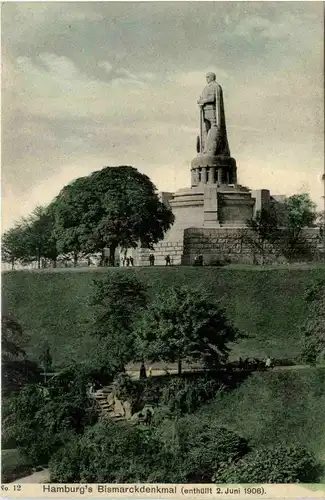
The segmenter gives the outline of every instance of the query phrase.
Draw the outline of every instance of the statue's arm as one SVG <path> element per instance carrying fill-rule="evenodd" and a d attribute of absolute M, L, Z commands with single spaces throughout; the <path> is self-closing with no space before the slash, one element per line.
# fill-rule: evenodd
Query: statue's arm
<path fill-rule="evenodd" d="M 199 101 L 198 99 L 198 104 L 201 105 L 210 104 L 214 104 L 216 101 L 216 89 L 212 94 L 206 97 L 200 96 Z"/>

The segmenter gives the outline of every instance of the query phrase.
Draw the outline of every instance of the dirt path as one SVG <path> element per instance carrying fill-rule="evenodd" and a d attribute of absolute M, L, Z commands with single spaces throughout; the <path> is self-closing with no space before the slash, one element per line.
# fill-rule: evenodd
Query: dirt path
<path fill-rule="evenodd" d="M 44 469 L 44 470 L 37 472 L 34 473 L 30 475 L 16 480 L 11 483 L 29 483 L 33 484 L 46 483 L 50 482 L 50 474 L 48 469 Z"/>
<path fill-rule="evenodd" d="M 311 369 L 310 365 L 291 365 L 289 366 L 276 366 L 270 369 L 264 371 L 287 371 L 306 370 Z M 135 378 L 139 378 L 139 369 L 135 368 L 131 368 L 126 370 L 126 372 L 130 377 Z M 159 368 L 152 368 L 152 376 L 160 376 L 166 374 L 166 370 Z M 198 367 L 195 369 L 184 369 L 182 373 L 189 373 L 202 370 L 203 369 Z M 168 374 L 177 374 L 177 369 L 172 368 L 168 368 Z M 317 365 L 316 368 L 325 368 L 325 365 Z M 256 372 L 265 372 L 262 370 L 253 370 Z"/>

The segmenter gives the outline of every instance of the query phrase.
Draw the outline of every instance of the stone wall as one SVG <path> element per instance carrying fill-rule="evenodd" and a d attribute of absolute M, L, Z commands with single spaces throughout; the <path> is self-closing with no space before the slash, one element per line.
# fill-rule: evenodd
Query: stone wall
<path fill-rule="evenodd" d="M 219 261 L 227 261 L 233 263 L 254 264 L 262 262 L 261 255 L 257 248 L 255 252 L 251 245 L 247 242 L 247 238 L 255 236 L 246 228 L 224 228 L 188 228 L 183 231 L 183 238 L 178 241 L 169 241 L 168 238 L 156 245 L 153 252 L 155 256 L 155 265 L 165 265 L 165 256 L 170 255 L 173 265 L 193 265 L 196 255 L 202 255 L 206 265 L 216 264 Z M 319 234 L 319 230 L 315 228 L 305 229 L 304 234 L 308 242 L 314 249 L 312 260 L 317 261 L 325 261 L 325 244 L 318 240 Z M 278 250 L 270 245 L 266 245 L 266 249 L 264 257 L 264 263 L 285 263 L 286 259 L 279 254 Z M 137 249 L 137 255 L 135 258 L 135 265 L 149 265 L 149 255 L 151 251 L 147 249 Z"/>
<path fill-rule="evenodd" d="M 183 241 L 175 242 L 168 242 L 163 241 L 155 245 L 154 253 L 147 249 L 138 249 L 138 255 L 137 264 L 142 266 L 149 265 L 149 257 L 150 253 L 153 253 L 155 257 L 155 265 L 165 265 L 166 261 L 165 260 L 166 256 L 169 255 L 171 259 L 171 265 L 178 265 L 182 264 L 183 253 L 184 249 Z"/>
<path fill-rule="evenodd" d="M 248 229 L 238 228 L 215 228 L 211 229 L 199 228 L 189 228 L 184 231 L 184 250 L 182 263 L 186 265 L 193 265 L 196 255 L 202 255 L 205 264 L 209 265 L 221 261 L 227 261 L 235 263 L 242 263 L 253 264 L 261 261 L 261 257 L 259 252 L 254 252 L 251 245 L 247 242 L 247 237 L 253 237 L 253 234 Z M 324 243 L 318 241 L 319 230 L 314 228 L 303 231 L 308 243 L 312 245 L 315 251 L 314 256 L 314 260 L 324 260 L 325 255 L 324 248 Z M 277 249 L 267 244 L 265 255 L 265 262 L 274 263 L 280 263 L 287 261 L 282 255 L 279 255 Z"/>
<path fill-rule="evenodd" d="M 252 261 L 248 246 L 243 245 L 242 238 L 245 230 L 238 228 L 214 228 L 210 229 L 200 228 L 192 228 L 184 230 L 184 248 L 183 263 L 186 265 L 193 265 L 196 255 L 202 255 L 205 264 L 210 264 L 219 260 L 230 260 L 236 262 L 248 263 Z"/>

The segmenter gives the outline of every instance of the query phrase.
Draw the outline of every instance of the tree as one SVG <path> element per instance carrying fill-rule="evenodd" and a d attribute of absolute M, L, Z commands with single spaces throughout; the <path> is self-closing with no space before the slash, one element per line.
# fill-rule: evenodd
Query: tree
<path fill-rule="evenodd" d="M 23 224 L 17 223 L 15 226 L 4 233 L 2 239 L 2 261 L 7 262 L 11 264 L 13 270 L 17 261 L 22 261 L 26 260 L 27 256 L 27 249 L 26 234 L 25 229 Z"/>
<path fill-rule="evenodd" d="M 206 364 L 214 366 L 227 360 L 229 352 L 229 344 L 236 341 L 242 336 L 235 327 L 230 324 L 219 304 L 201 289 L 192 289 L 187 286 L 181 286 L 169 289 L 159 296 L 146 310 L 137 327 L 140 344 L 140 348 L 149 359 L 178 363 L 178 375 L 182 373 L 182 361 L 187 360 L 201 360 Z"/>
<path fill-rule="evenodd" d="M 276 206 L 273 202 L 269 204 L 256 213 L 255 217 L 251 218 L 246 221 L 249 231 L 245 231 L 242 237 L 242 241 L 250 246 L 256 263 L 258 255 L 260 258 L 264 264 L 269 247 L 278 254 L 285 256 L 289 260 L 295 260 L 295 259 L 308 256 L 312 250 L 311 246 L 304 237 L 303 232 L 304 228 L 313 226 L 317 217 L 316 206 L 312 201 L 307 193 L 288 197 L 282 206 Z"/>
<path fill-rule="evenodd" d="M 23 330 L 20 324 L 12 318 L 8 316 L 2 316 L 1 354 L 2 366 L 2 390 L 6 393 L 10 393 L 18 390 L 28 382 L 31 382 L 39 380 L 39 369 L 36 363 L 29 361 L 26 354 L 25 349 L 28 340 L 28 336 L 24 334 Z"/>
<path fill-rule="evenodd" d="M 24 264 L 36 261 L 39 269 L 41 266 L 41 258 L 50 259 L 55 268 L 58 254 L 55 237 L 53 232 L 54 224 L 54 219 L 53 214 L 49 207 L 45 207 L 37 206 L 29 216 L 21 218 L 17 224 L 3 235 L 2 242 L 3 248 L 2 259 L 6 262 L 10 262 L 14 269 L 15 262 L 18 261 Z"/>
<path fill-rule="evenodd" d="M 282 229 L 283 228 L 280 241 L 283 254 L 290 260 L 306 255 L 310 250 L 303 236 L 303 230 L 304 228 L 313 226 L 317 216 L 316 211 L 316 206 L 307 193 L 294 195 L 286 199 L 284 204 L 283 219 L 281 222 Z"/>
<path fill-rule="evenodd" d="M 50 207 L 45 207 L 37 206 L 27 218 L 23 219 L 27 254 L 31 261 L 36 261 L 39 269 L 41 266 L 41 258 L 50 259 L 53 263 L 54 267 L 56 267 L 58 253 L 55 236 L 54 235 L 54 215 Z"/>
<path fill-rule="evenodd" d="M 317 229 L 318 228 L 319 232 L 317 237 L 317 241 L 319 245 L 321 248 L 321 254 L 324 261 L 325 257 L 325 211 L 321 211 L 317 213 L 316 224 Z"/>
<path fill-rule="evenodd" d="M 255 261 L 257 261 L 256 254 L 262 256 L 262 264 L 264 264 L 268 247 L 276 244 L 279 238 L 279 218 L 274 203 L 270 203 L 255 214 L 255 216 L 245 221 L 250 231 L 244 233 L 243 239 L 246 244 L 248 244 L 252 251 Z"/>
<path fill-rule="evenodd" d="M 86 177 L 80 178 L 65 187 L 60 193 L 53 203 L 55 214 L 55 233 L 58 240 L 59 248 L 68 251 L 81 251 L 89 253 L 104 252 L 105 247 L 109 249 L 110 254 L 109 261 L 112 266 L 115 262 L 115 251 L 119 245 L 124 248 L 136 248 L 139 244 L 143 247 L 150 248 L 164 237 L 164 233 L 168 230 L 174 221 L 173 213 L 159 200 L 155 187 L 148 177 L 138 172 L 135 168 L 128 166 L 107 167 Z"/>
<path fill-rule="evenodd" d="M 57 247 L 60 254 L 72 254 L 73 258 L 74 266 L 76 266 L 80 256 L 84 254 L 84 249 L 91 236 L 91 221 L 86 225 L 85 215 L 88 209 L 88 202 L 91 197 L 89 190 L 89 182 L 87 176 L 76 180 L 63 188 L 59 194 L 52 202 L 50 206 L 51 211 L 54 215 L 55 220 L 54 229 L 54 235 L 57 241 Z"/>
<path fill-rule="evenodd" d="M 116 273 L 112 273 L 105 280 L 93 280 L 94 292 L 90 302 L 93 318 L 94 332 L 100 339 L 99 341 L 102 353 L 107 357 L 111 364 L 118 365 L 122 371 L 126 363 L 135 357 L 134 336 L 134 324 L 137 318 L 147 303 L 147 287 L 139 281 L 134 274 Z"/>
<path fill-rule="evenodd" d="M 303 333 L 302 359 L 310 364 L 314 364 L 318 361 L 325 359 L 325 280 L 319 280 L 312 284 L 307 290 L 305 300 L 308 305 L 309 317 L 304 325 L 302 329 Z"/>

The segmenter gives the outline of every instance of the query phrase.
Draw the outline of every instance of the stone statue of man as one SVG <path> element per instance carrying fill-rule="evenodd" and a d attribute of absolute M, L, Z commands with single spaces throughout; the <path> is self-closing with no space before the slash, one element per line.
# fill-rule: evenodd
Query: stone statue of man
<path fill-rule="evenodd" d="M 224 108 L 222 88 L 216 81 L 216 74 L 209 72 L 206 76 L 207 84 L 203 90 L 198 102 L 201 112 L 201 153 L 212 155 L 230 155 L 227 137 Z"/>

